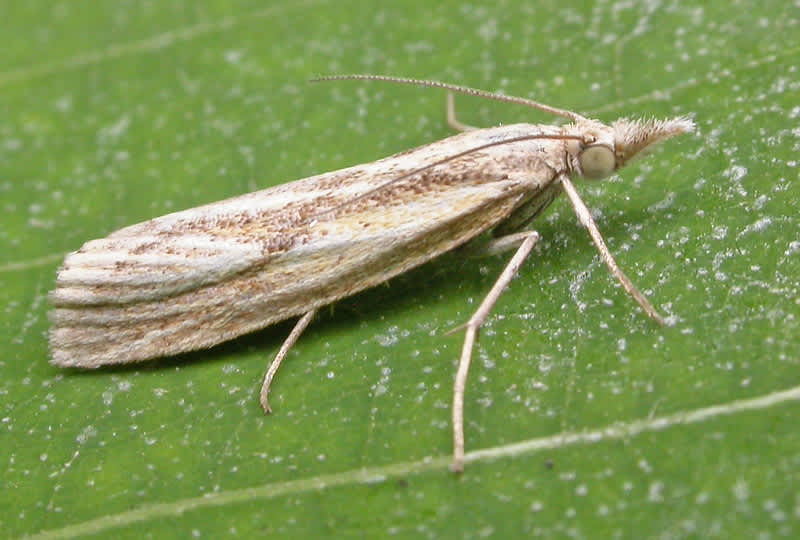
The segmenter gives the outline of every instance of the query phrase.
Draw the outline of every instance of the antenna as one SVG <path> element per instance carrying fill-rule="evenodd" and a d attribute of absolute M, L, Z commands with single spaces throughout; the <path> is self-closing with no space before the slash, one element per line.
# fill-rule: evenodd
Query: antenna
<path fill-rule="evenodd" d="M 443 89 L 468 95 L 503 102 L 521 105 L 541 110 L 541 111 L 566 118 L 576 123 L 587 122 L 589 119 L 577 113 L 570 111 L 549 106 L 529 99 L 489 92 L 473 88 L 430 80 L 368 74 L 344 74 L 324 76 L 310 79 L 310 82 L 319 82 L 345 80 L 357 80 L 378 81 Z"/>

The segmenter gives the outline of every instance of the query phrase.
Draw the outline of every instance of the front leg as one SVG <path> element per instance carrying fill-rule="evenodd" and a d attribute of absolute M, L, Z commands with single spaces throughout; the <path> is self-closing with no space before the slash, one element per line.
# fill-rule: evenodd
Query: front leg
<path fill-rule="evenodd" d="M 453 93 L 448 91 L 447 94 L 446 108 L 447 112 L 447 122 L 449 126 L 457 131 L 465 132 L 478 129 L 476 127 L 464 124 L 457 120 L 455 110 Z"/>

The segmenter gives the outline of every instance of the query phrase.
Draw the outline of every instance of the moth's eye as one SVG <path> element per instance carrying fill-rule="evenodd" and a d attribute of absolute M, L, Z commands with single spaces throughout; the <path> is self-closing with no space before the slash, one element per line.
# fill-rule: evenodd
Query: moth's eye
<path fill-rule="evenodd" d="M 614 171 L 616 163 L 614 152 L 608 146 L 600 145 L 595 145 L 585 149 L 580 153 L 579 160 L 583 174 L 586 178 L 593 179 L 600 179 L 606 177 Z"/>

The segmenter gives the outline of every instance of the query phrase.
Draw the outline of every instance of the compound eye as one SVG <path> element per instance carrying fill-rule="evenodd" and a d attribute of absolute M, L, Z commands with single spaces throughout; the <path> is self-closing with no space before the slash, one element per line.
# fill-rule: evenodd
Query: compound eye
<path fill-rule="evenodd" d="M 581 152 L 579 159 L 582 171 L 584 176 L 589 179 L 601 179 L 609 175 L 615 170 L 616 162 L 614 153 L 609 147 L 601 145 L 597 145 L 588 147 Z"/>

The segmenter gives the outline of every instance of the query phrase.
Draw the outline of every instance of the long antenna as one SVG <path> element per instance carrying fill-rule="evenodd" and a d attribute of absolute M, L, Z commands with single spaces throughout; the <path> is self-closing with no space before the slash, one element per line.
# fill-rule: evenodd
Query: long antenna
<path fill-rule="evenodd" d="M 378 81 L 437 88 L 492 100 L 526 106 L 569 119 L 577 123 L 588 121 L 589 119 L 575 112 L 549 106 L 529 99 L 489 92 L 473 88 L 430 80 L 368 74 L 344 74 L 324 76 L 311 79 L 310 82 L 318 82 L 344 80 L 359 80 Z"/>

